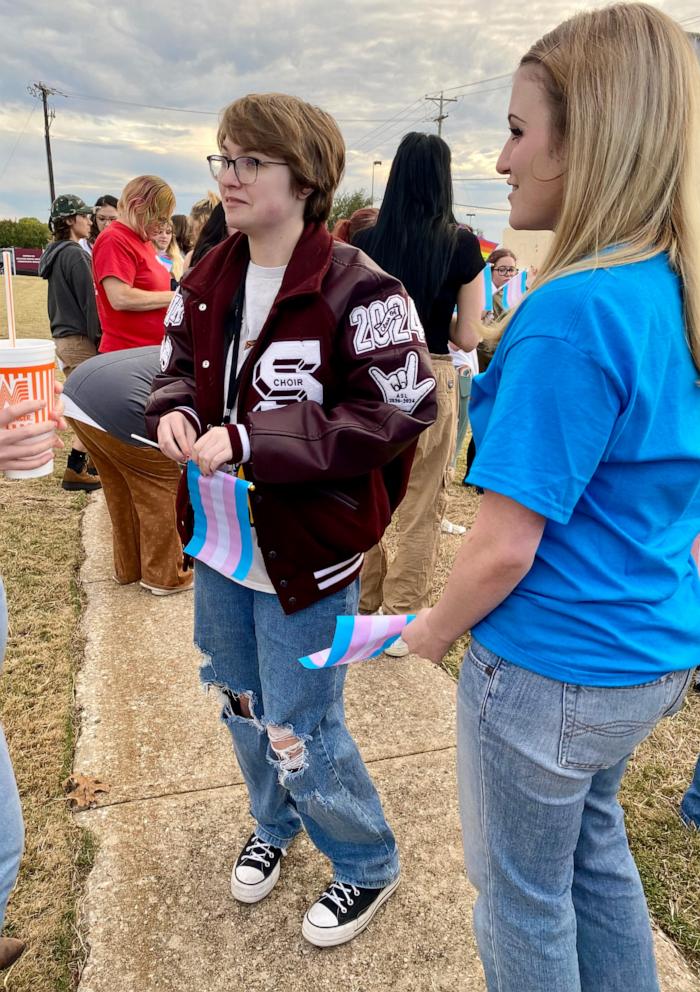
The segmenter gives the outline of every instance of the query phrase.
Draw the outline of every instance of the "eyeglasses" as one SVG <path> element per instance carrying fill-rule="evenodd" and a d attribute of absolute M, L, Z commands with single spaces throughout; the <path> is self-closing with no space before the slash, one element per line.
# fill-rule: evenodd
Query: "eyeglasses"
<path fill-rule="evenodd" d="M 258 177 L 258 170 L 260 165 L 287 165 L 287 163 L 270 160 L 262 160 L 249 156 L 240 156 L 234 159 L 221 155 L 208 155 L 207 159 L 213 178 L 218 179 L 225 173 L 229 166 L 233 166 L 237 180 L 242 185 L 251 185 L 255 183 Z"/>
<path fill-rule="evenodd" d="M 108 224 L 117 219 L 116 217 L 111 216 L 107 216 L 96 214 L 94 219 L 99 223 Z"/>
<path fill-rule="evenodd" d="M 516 267 L 510 267 L 501 266 L 494 268 L 494 272 L 500 275 L 505 276 L 512 276 L 518 274 L 519 269 Z"/>

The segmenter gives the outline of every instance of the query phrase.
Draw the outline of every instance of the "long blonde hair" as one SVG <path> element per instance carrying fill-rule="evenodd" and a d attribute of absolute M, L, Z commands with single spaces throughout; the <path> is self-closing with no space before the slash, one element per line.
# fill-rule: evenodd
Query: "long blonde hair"
<path fill-rule="evenodd" d="M 544 86 L 550 105 L 554 135 L 561 144 L 566 163 L 562 208 L 550 248 L 529 291 L 566 274 L 642 261 L 665 251 L 682 282 L 686 335 L 694 363 L 700 371 L 700 66 L 689 40 L 675 20 L 645 3 L 622 3 L 576 15 L 536 42 L 521 60 Z M 511 310 L 498 327 L 500 334 L 514 314 Z"/>

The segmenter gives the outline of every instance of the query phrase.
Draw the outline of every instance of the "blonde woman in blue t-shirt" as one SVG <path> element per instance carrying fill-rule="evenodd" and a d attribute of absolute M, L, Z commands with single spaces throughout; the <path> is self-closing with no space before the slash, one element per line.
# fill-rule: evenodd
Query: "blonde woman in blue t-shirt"
<path fill-rule="evenodd" d="M 530 48 L 515 74 L 508 118 L 510 134 L 496 166 L 510 186 L 512 227 L 555 231 L 550 251 L 522 305 L 509 315 L 490 369 L 474 381 L 470 412 L 478 452 L 469 479 L 486 492 L 441 600 L 405 630 L 409 649 L 437 662 L 464 630 L 472 629 L 472 641 L 461 671 L 458 709 L 459 779 L 467 870 L 478 891 L 474 922 L 489 991 L 507 992 L 658 992 L 650 925 L 640 880 L 629 850 L 617 793 L 626 762 L 657 721 L 681 707 L 700 645 L 700 577 L 689 552 L 700 527 L 700 70 L 690 43 L 677 23 L 650 5 L 631 3 L 579 14 Z"/>

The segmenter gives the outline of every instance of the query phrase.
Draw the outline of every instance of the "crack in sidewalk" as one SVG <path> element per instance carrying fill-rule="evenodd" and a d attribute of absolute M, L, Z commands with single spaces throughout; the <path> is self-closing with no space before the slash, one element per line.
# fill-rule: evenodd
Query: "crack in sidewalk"
<path fill-rule="evenodd" d="M 86 810 L 75 811 L 77 815 L 84 817 L 111 808 L 149 802 L 162 799 L 189 796 L 234 788 L 245 788 L 245 782 L 230 782 L 204 787 L 178 790 L 120 799 L 110 802 L 106 802 Z M 446 745 L 425 750 L 418 750 L 371 759 L 365 761 L 366 765 L 379 765 L 385 762 L 406 758 L 419 757 L 430 754 L 436 754 L 455 750 L 457 745 Z"/>

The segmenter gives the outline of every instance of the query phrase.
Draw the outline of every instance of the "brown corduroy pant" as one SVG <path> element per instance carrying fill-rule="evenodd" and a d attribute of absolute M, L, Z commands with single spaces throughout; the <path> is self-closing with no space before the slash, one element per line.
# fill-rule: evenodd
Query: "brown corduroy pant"
<path fill-rule="evenodd" d="M 70 419 L 71 426 L 85 445 L 99 473 L 112 525 L 115 578 L 119 583 L 126 584 L 140 580 L 160 589 L 171 589 L 192 583 L 192 574 L 182 572 L 182 547 L 176 525 L 176 495 L 180 478 L 180 470 L 177 464 L 155 449 L 132 446 L 92 426 Z"/>
<path fill-rule="evenodd" d="M 398 546 L 394 560 L 390 564 L 382 541 L 366 554 L 361 577 L 360 613 L 376 613 L 380 606 L 386 614 L 412 613 L 430 604 L 431 587 L 439 548 L 441 523 L 446 507 L 449 467 L 455 443 L 457 414 L 457 376 L 450 356 L 431 356 L 436 383 L 438 409 L 436 421 L 420 435 L 418 442 L 406 495 L 395 514 L 398 524 Z"/>

